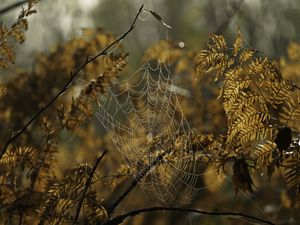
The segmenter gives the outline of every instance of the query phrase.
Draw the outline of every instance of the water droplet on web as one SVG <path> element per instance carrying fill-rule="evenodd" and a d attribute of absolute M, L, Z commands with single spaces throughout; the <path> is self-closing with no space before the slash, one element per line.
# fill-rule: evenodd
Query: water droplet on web
<path fill-rule="evenodd" d="M 132 74 L 123 80 L 116 79 L 111 85 L 108 92 L 103 99 L 99 96 L 100 100 L 104 100 L 99 106 L 96 116 L 113 141 L 119 151 L 126 159 L 127 165 L 135 171 L 144 171 L 146 165 L 152 165 L 147 175 L 147 178 L 140 182 L 143 188 L 155 190 L 159 199 L 163 202 L 168 204 L 183 203 L 189 203 L 204 189 L 210 184 L 203 186 L 197 186 L 203 178 L 203 174 L 195 170 L 196 164 L 193 148 L 192 132 L 181 108 L 177 95 L 178 90 L 183 91 L 179 87 L 175 87 L 171 78 L 171 71 L 165 59 L 159 59 L 155 68 L 149 62 L 141 67 Z M 183 48 L 185 44 L 181 42 L 179 46 Z M 179 145 L 175 147 L 175 141 L 179 141 Z"/>
<path fill-rule="evenodd" d="M 181 41 L 181 42 L 178 43 L 178 45 L 180 48 L 184 48 L 185 47 L 185 43 Z"/>

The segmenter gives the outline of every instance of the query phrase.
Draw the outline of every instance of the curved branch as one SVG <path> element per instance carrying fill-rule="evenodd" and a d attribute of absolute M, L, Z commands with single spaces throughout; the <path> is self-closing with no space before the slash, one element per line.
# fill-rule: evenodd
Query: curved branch
<path fill-rule="evenodd" d="M 0 9 L 0 15 L 4 14 L 24 4 L 28 1 L 27 0 L 23 0 L 23 1 L 16 2 L 8 6 L 3 8 L 4 9 Z"/>
<path fill-rule="evenodd" d="M 129 186 L 124 192 L 124 193 L 119 196 L 108 208 L 107 211 L 110 216 L 115 210 L 118 206 L 126 197 L 136 186 L 148 173 L 149 171 L 161 161 L 164 155 L 168 153 L 168 151 L 160 155 L 148 166 L 147 166 L 140 172 L 136 175 L 135 174 L 134 179 Z"/>
<path fill-rule="evenodd" d="M 31 124 L 50 106 L 63 94 L 67 91 L 69 87 L 77 76 L 78 76 L 79 72 L 85 68 L 88 64 L 92 62 L 100 56 L 102 55 L 106 55 L 107 54 L 109 49 L 127 36 L 134 28 L 138 17 L 142 11 L 144 5 L 142 5 L 139 10 L 134 19 L 129 29 L 122 35 L 116 40 L 114 41 L 110 44 L 104 49 L 96 55 L 90 58 L 87 58 L 85 63 L 78 67 L 74 73 L 71 73 L 69 80 L 67 82 L 59 92 L 44 106 L 27 122 L 23 128 L 14 134 L 10 133 L 10 134 L 0 154 L 0 159 L 2 158 L 6 151 L 9 145 L 15 140 L 23 133 L 24 133 Z"/>
<path fill-rule="evenodd" d="M 206 211 L 188 208 L 167 207 L 151 207 L 153 208 L 149 208 L 137 209 L 125 214 L 114 217 L 107 221 L 104 225 L 116 225 L 120 224 L 129 217 L 133 217 L 137 215 L 142 213 L 153 212 L 167 211 L 185 213 L 189 212 L 204 215 L 208 215 L 226 217 L 240 218 L 252 221 L 257 223 L 264 224 L 275 225 L 274 223 L 257 217 L 252 216 L 237 212 L 238 213 L 232 212 L 216 212 Z M 100 225 L 100 223 L 97 224 Z"/>

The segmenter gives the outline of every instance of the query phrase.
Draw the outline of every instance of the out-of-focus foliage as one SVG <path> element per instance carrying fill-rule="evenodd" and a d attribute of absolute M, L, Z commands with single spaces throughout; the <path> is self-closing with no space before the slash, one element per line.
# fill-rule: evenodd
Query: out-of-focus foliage
<path fill-rule="evenodd" d="M 46 194 L 45 202 L 41 214 L 41 219 L 40 224 L 72 224 L 74 220 L 73 214 L 77 207 L 76 207 L 82 197 L 83 197 L 85 185 L 92 171 L 92 167 L 88 164 L 84 164 L 76 167 L 71 170 L 68 174 L 64 180 L 59 183 L 55 183 L 51 186 Z M 86 218 L 83 219 L 89 224 L 94 224 L 98 221 L 99 222 L 104 222 L 108 219 L 108 215 L 103 206 L 101 206 L 97 199 L 96 190 L 90 189 L 85 193 L 84 200 L 84 204 L 86 212 Z"/>
<path fill-rule="evenodd" d="M 0 68 L 7 68 L 9 64 L 14 62 L 15 58 L 15 54 L 12 45 L 8 40 L 13 39 L 20 44 L 24 42 L 25 40 L 25 32 L 28 28 L 28 22 L 27 18 L 36 12 L 35 6 L 38 1 L 39 0 L 28 0 L 28 4 L 27 8 L 23 8 L 17 20 L 11 27 L 7 27 L 7 26 L 1 23 L 0 26 L 0 56 L 1 54 L 0 61 Z"/>
<path fill-rule="evenodd" d="M 299 145 L 300 113 L 299 105 L 300 45 L 292 41 L 287 50 L 287 58 L 283 57 L 274 62 L 267 58 L 262 58 L 260 51 L 245 46 L 242 35 L 240 31 L 232 45 L 228 45 L 224 37 L 220 35 L 211 35 L 205 50 L 185 47 L 183 42 L 161 41 L 147 49 L 140 62 L 167 60 L 170 65 L 177 95 L 184 113 L 192 128 L 195 135 L 192 140 L 195 149 L 204 148 L 206 152 L 194 151 L 192 157 L 199 161 L 199 171 L 204 171 L 203 181 L 204 191 L 192 201 L 193 206 L 215 210 L 228 207 L 228 202 L 236 201 L 233 210 L 262 215 L 276 222 L 287 221 L 291 224 L 296 224 L 300 217 L 295 212 L 299 209 L 300 173 Z M 118 79 L 127 64 L 128 55 L 121 44 L 113 53 L 101 57 L 88 64 L 64 94 L 34 123 L 32 127 L 7 149 L 0 161 L 0 224 L 73 224 L 78 205 L 83 198 L 78 224 L 97 224 L 106 222 L 111 216 L 108 209 L 127 183 L 129 178 L 136 169 L 126 167 L 108 137 L 94 125 L 98 122 L 93 117 L 95 110 L 99 105 L 96 96 L 105 94 L 114 80 Z M 35 56 L 33 67 L 26 69 L 17 69 L 7 72 L 0 87 L 0 147 L 2 148 L 10 130 L 19 130 L 43 106 L 49 102 L 68 80 L 71 72 L 115 39 L 114 35 L 102 29 L 83 29 L 82 34 L 54 47 L 47 53 L 40 53 Z M 9 36 L 21 43 L 24 41 L 24 32 L 27 28 L 26 17 L 35 12 L 33 7 L 37 1 L 29 1 L 28 9 L 24 9 L 16 23 L 10 29 L 1 23 L 0 49 L 0 69 L 8 67 L 15 58 Z M 145 215 L 130 220 L 132 224 L 162 223 L 181 224 L 188 220 L 172 212 L 169 217 L 165 214 L 157 216 Z M 123 208 L 127 212 L 139 205 L 147 205 L 149 201 L 145 200 L 145 193 L 137 190 L 132 200 L 125 202 Z M 92 176 L 92 163 L 102 149 L 109 149 L 109 154 Z M 196 217 L 193 223 L 210 224 L 232 224 L 232 220 L 222 220 Z M 171 185 L 175 174 L 160 167 L 157 176 L 170 181 L 165 183 Z M 185 135 L 168 146 L 178 151 L 184 150 Z M 250 192 L 253 203 L 239 197 L 245 192 Z M 92 183 L 83 196 L 85 185 L 91 175 Z M 161 137 L 155 144 L 168 141 L 168 137 Z M 165 160 L 176 160 L 170 154 Z M 160 203 L 150 197 L 151 203 L 156 204 Z M 270 177 L 260 176 L 266 172 Z"/>
<path fill-rule="evenodd" d="M 0 84 L 0 98 L 5 95 L 6 91 L 6 89 L 5 85 Z"/>
<path fill-rule="evenodd" d="M 50 204 L 44 197 L 53 195 L 47 194 L 56 186 L 57 176 L 61 176 L 68 167 L 58 162 L 58 147 L 63 130 L 73 130 L 75 136 L 78 132 L 78 138 L 82 137 L 85 143 L 83 151 L 95 151 L 88 158 L 93 159 L 100 146 L 97 142 L 98 137 L 94 135 L 94 139 L 88 139 L 80 134 L 76 127 L 85 126 L 85 135 L 91 138 L 93 131 L 91 124 L 84 125 L 93 117 L 93 107 L 96 103 L 95 98 L 96 93 L 104 93 L 111 82 L 116 79 L 118 74 L 126 65 L 127 55 L 119 46 L 120 51 L 98 59 L 89 64 L 82 72 L 81 79 L 87 80 L 87 84 L 76 80 L 68 87 L 69 91 L 49 109 L 32 129 L 21 137 L 15 145 L 10 146 L 0 161 L 1 169 L 1 223 L 16 223 L 18 214 L 28 224 L 36 223 L 40 218 L 44 218 L 43 208 Z M 7 137 L 7 131 L 20 129 L 32 116 L 36 112 L 52 98 L 68 79 L 73 69 L 82 64 L 90 57 L 115 40 L 113 35 L 102 30 L 83 29 L 81 37 L 76 37 L 67 42 L 53 48 L 50 53 L 37 54 L 34 66 L 27 70 L 18 70 L 13 74 L 5 74 L 5 84 L 1 84 L 1 139 Z M 95 202 L 95 192 L 88 192 L 85 198 L 91 200 L 83 204 L 91 209 L 87 217 L 89 221 L 98 220 L 101 216 L 101 206 Z M 35 2 L 29 1 L 29 10 L 24 10 L 16 23 L 25 23 L 26 16 L 34 12 L 32 7 Z M 7 35 L 2 37 L 3 43 L 11 48 L 6 36 L 14 31 L 8 31 Z M 18 25 L 13 25 L 12 30 L 17 29 Z M 22 30 L 18 28 L 18 32 L 23 35 Z M 36 212 L 39 208 L 41 217 Z M 71 171 L 76 174 L 77 168 Z M 75 165 L 71 162 L 70 168 Z M 83 177 L 79 182 L 84 182 Z M 84 155 L 83 160 L 88 156 Z M 64 189 L 65 184 L 61 184 Z M 69 189 L 72 191 L 73 185 Z M 3 147 L 3 141 L 0 146 Z"/>
<path fill-rule="evenodd" d="M 95 158 L 95 150 L 99 151 L 100 145 L 96 143 L 98 137 L 92 138 L 91 124 L 87 124 L 93 115 L 93 105 L 97 104 L 95 97 L 97 93 L 104 93 L 111 82 L 117 78 L 118 72 L 122 70 L 126 64 L 127 53 L 121 53 L 111 54 L 89 64 L 82 73 L 82 79 L 91 80 L 87 83 L 75 82 L 69 87 L 70 91 L 65 95 L 38 121 L 39 125 L 34 127 L 18 141 L 18 146 L 25 147 L 10 146 L 0 161 L 1 169 L 1 213 L 7 216 L 1 217 L 1 222 L 15 221 L 14 213 L 24 216 L 24 222 L 31 223 L 39 220 L 38 214 L 34 214 L 36 219 L 34 219 L 32 212 L 27 210 L 40 209 L 42 213 L 40 218 L 52 224 L 67 222 L 70 215 L 66 210 L 69 206 L 70 198 L 74 195 L 59 192 L 66 189 L 66 185 L 71 185 L 69 189 L 73 194 L 75 185 L 85 184 L 84 178 L 76 178 L 77 173 L 82 171 L 81 166 L 71 171 L 77 180 L 67 180 L 61 184 L 56 184 L 56 177 L 66 169 L 63 165 L 57 165 L 58 153 L 58 146 L 63 130 L 72 130 L 74 136 L 78 131 L 78 138 L 82 137 L 86 147 L 93 145 L 94 154 L 88 157 Z M 53 49 L 51 53 L 38 55 L 36 59 L 36 63 L 32 71 L 23 71 L 11 76 L 2 91 L 4 95 L 1 102 L 2 138 L 6 136 L 6 129 L 19 129 L 32 114 L 49 101 L 67 80 L 70 75 L 70 69 L 82 64 L 88 57 L 94 55 L 98 49 L 103 48 L 114 40 L 113 36 L 100 30 L 84 30 L 82 38 L 75 38 Z M 91 199 L 83 204 L 90 209 L 87 218 L 90 222 L 102 218 L 101 206 L 95 201 L 95 192 L 88 192 L 85 199 Z M 15 206 L 15 201 L 19 204 L 25 204 L 19 202 L 24 200 L 25 195 L 27 199 L 32 193 L 35 197 L 34 204 Z M 88 137 L 82 136 L 76 128 L 83 126 Z M 58 193 L 66 197 L 67 202 L 63 202 Z M 63 171 L 59 172 L 57 166 L 62 167 Z M 58 200 L 53 201 L 53 194 Z M 84 175 L 89 175 L 87 170 Z M 43 200 L 47 196 L 45 204 Z M 65 214 L 59 216 L 60 212 Z M 22 92 L 22 95 L 15 94 Z M 88 148 L 81 151 L 88 151 Z M 73 203 L 76 205 L 76 198 Z M 59 185 L 63 188 L 59 190 Z M 46 194 L 44 198 L 42 193 Z"/>
<path fill-rule="evenodd" d="M 288 47 L 287 50 L 287 58 L 280 58 L 279 63 L 278 62 L 281 71 L 284 76 L 288 79 L 293 80 L 298 86 L 299 84 L 300 65 L 299 67 L 300 60 L 300 47 L 299 43 L 293 42 L 291 42 Z"/>

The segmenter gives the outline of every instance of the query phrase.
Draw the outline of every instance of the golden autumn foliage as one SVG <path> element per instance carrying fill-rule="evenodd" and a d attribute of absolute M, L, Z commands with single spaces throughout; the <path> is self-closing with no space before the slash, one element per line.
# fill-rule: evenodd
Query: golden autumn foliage
<path fill-rule="evenodd" d="M 235 164 L 241 164 L 239 160 L 250 160 L 249 162 L 258 169 L 269 169 L 269 174 L 273 173 L 275 167 L 283 169 L 285 171 L 288 184 L 299 191 L 298 177 L 299 173 L 298 167 L 299 147 L 297 143 L 298 137 L 295 137 L 296 144 L 292 144 L 292 132 L 299 132 L 298 119 L 299 121 L 299 87 L 293 82 L 283 77 L 276 65 L 266 58 L 262 58 L 256 57 L 254 49 L 244 49 L 242 43 L 242 37 L 239 32 L 238 35 L 230 50 L 222 36 L 212 35 L 210 42 L 208 44 L 208 50 L 201 51 L 196 57 L 197 68 L 198 74 L 207 73 L 215 70 L 215 82 L 221 80 L 221 87 L 219 97 L 223 101 L 223 105 L 227 121 L 227 133 L 225 147 L 229 157 L 237 158 Z M 251 190 L 251 179 L 248 171 L 244 176 L 250 177 L 245 180 L 242 175 L 238 176 L 234 173 L 236 187 L 240 187 L 244 183 L 248 183 L 248 188 L 241 188 Z M 292 52 L 289 48 L 289 56 L 291 59 Z M 240 173 L 241 169 L 237 170 L 233 170 Z"/>
<path fill-rule="evenodd" d="M 27 8 L 23 8 L 16 22 L 10 27 L 8 27 L 1 22 L 0 25 L 0 52 L 1 56 L 0 61 L 0 68 L 7 68 L 10 64 L 14 62 L 15 58 L 15 54 L 12 45 L 10 42 L 11 38 L 12 39 L 18 43 L 20 44 L 24 42 L 25 40 L 25 32 L 28 28 L 28 23 L 27 18 L 31 15 L 35 13 L 36 13 L 35 5 L 37 4 L 38 0 L 29 0 L 28 2 L 28 6 Z"/>
<path fill-rule="evenodd" d="M 0 160 L 0 224 L 120 224 L 127 216 L 122 217 L 121 212 L 114 214 L 116 208 L 138 183 L 146 187 L 153 177 L 157 180 L 156 187 L 160 191 L 159 196 L 167 196 L 174 201 L 166 203 L 203 208 L 202 201 L 211 201 L 217 205 L 227 196 L 218 194 L 228 187 L 227 178 L 233 181 L 229 192 L 255 194 L 259 185 L 263 186 L 265 179 L 275 179 L 274 184 L 283 184 L 277 181 L 281 178 L 286 186 L 280 190 L 280 204 L 284 210 L 298 210 L 300 199 L 300 99 L 298 82 L 300 75 L 300 44 L 291 43 L 287 50 L 288 57 L 276 61 L 263 57 L 257 49 L 246 48 L 240 30 L 232 45 L 228 44 L 223 36 L 211 34 L 205 50 L 190 49 L 177 42 L 164 40 L 148 48 L 141 59 L 142 63 L 154 62 L 160 65 L 168 61 L 172 70 L 170 77 L 174 80 L 171 91 L 165 86 L 160 87 L 163 93 L 169 91 L 171 97 L 167 99 L 157 96 L 160 108 L 173 106 L 172 116 L 181 122 L 186 119 L 189 124 L 189 132 L 161 129 L 160 133 L 151 135 L 132 118 L 128 126 L 121 126 L 118 138 L 124 140 L 129 137 L 127 127 L 138 134 L 123 146 L 114 146 L 108 134 L 97 128 L 95 113 L 101 105 L 99 95 L 109 99 L 108 91 L 120 77 L 126 79 L 129 55 L 122 44 L 112 52 L 93 57 L 118 39 L 112 34 L 100 28 L 96 29 L 83 29 L 81 35 L 59 44 L 46 53 L 36 54 L 32 69 L 17 69 L 13 72 L 8 72 L 0 85 L 0 131 L 2 156 Z M 28 26 L 27 17 L 36 12 L 34 7 L 39 1 L 28 1 L 28 7 L 22 11 L 16 23 L 9 28 L 0 24 L 0 69 L 4 70 L 14 61 L 15 55 L 11 44 L 12 38 L 21 44 Z M 138 112 L 150 104 L 132 93 L 136 101 L 131 103 Z M 138 196 L 145 195 L 141 190 L 127 206 L 126 213 L 136 208 L 133 203 L 146 205 Z M 137 152 L 130 152 L 124 159 L 133 163 L 126 164 L 115 148 L 129 150 L 135 148 Z M 190 192 L 191 201 L 182 205 L 180 203 L 184 191 Z M 269 213 L 267 218 L 276 224 L 281 215 Z M 21 130 L 21 134 L 7 146 L 5 141 Z M 146 216 L 139 218 L 145 223 L 154 219 Z M 159 200 L 149 197 L 154 204 L 160 204 Z M 261 173 L 267 173 L 270 178 L 260 177 Z M 45 107 L 41 116 L 35 114 Z M 266 199 L 267 203 L 273 197 L 268 195 Z M 170 118 L 169 124 L 177 126 Z M 33 124 L 26 126 L 33 117 Z M 202 191 L 194 195 L 196 188 Z M 190 162 L 178 163 L 182 159 Z M 61 89 L 63 94 L 56 97 Z M 174 96 L 178 97 L 179 107 Z M 156 221 L 165 221 L 158 217 Z M 227 219 L 223 224 L 230 224 Z M 82 69 L 75 72 L 82 65 Z M 265 199 L 258 194 L 258 198 Z M 299 219 L 299 215 L 292 216 Z"/>

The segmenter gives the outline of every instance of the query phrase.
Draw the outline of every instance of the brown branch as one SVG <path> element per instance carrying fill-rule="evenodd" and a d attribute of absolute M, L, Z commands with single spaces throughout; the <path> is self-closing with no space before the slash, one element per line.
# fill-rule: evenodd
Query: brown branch
<path fill-rule="evenodd" d="M 0 9 L 0 15 L 4 14 L 24 4 L 28 1 L 26 0 L 22 0 L 24 1 L 16 2 L 2 9 Z"/>
<path fill-rule="evenodd" d="M 107 150 L 106 149 L 96 161 L 88 178 L 85 184 L 84 190 L 83 190 L 81 198 L 77 206 L 77 208 L 75 216 L 73 222 L 73 224 L 76 224 L 79 216 L 82 205 L 86 195 L 87 191 L 90 186 L 95 172 L 99 164 L 100 163 L 107 152 Z"/>
<path fill-rule="evenodd" d="M 19 223 L 17 224 L 22 225 L 23 218 L 24 212 L 20 212 L 19 217 Z"/>
<path fill-rule="evenodd" d="M 163 156 L 169 152 L 170 151 L 168 151 L 159 156 L 148 166 L 144 168 L 141 172 L 136 175 L 135 176 L 129 187 L 124 191 L 124 193 L 119 196 L 107 209 L 108 215 L 110 215 L 114 212 L 117 207 L 126 197 L 136 186 L 148 173 L 148 172 L 162 160 Z"/>
<path fill-rule="evenodd" d="M 22 129 L 18 131 L 13 135 L 9 135 L 9 136 L 0 154 L 0 160 L 5 153 L 9 145 L 15 140 L 23 133 L 24 133 L 31 124 L 50 106 L 63 94 L 65 93 L 74 80 L 78 75 L 80 71 L 84 69 L 87 65 L 102 55 L 106 55 L 109 49 L 127 36 L 134 28 L 138 17 L 142 11 L 144 5 L 142 5 L 139 10 L 134 19 L 129 29 L 121 36 L 110 44 L 104 49 L 96 55 L 90 58 L 87 58 L 85 63 L 78 67 L 76 71 L 73 74 L 72 72 L 69 79 L 67 82 L 61 90 L 44 106 L 28 121 Z"/>
<path fill-rule="evenodd" d="M 194 213 L 203 215 L 207 215 L 225 217 L 232 217 L 254 221 L 257 223 L 273 225 L 275 225 L 274 223 L 263 219 L 238 212 L 216 212 L 206 211 L 189 208 L 166 207 L 165 207 L 150 207 L 152 208 L 147 208 L 137 209 L 125 214 L 120 215 L 113 218 L 112 218 L 105 223 L 103 224 L 106 225 L 116 225 L 120 224 L 126 219 L 129 217 L 133 217 L 137 215 L 142 213 L 153 212 L 167 211 L 185 213 L 189 212 L 190 213 Z M 100 225 L 100 222 L 97 224 Z"/>

